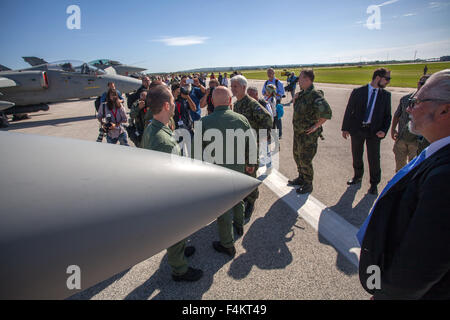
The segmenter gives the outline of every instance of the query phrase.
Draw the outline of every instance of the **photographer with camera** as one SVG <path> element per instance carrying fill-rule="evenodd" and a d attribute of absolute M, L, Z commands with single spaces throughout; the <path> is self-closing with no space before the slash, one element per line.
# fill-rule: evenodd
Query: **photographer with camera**
<path fill-rule="evenodd" d="M 127 123 L 127 117 L 123 106 L 115 90 L 110 89 L 107 94 L 106 102 L 101 105 L 97 114 L 97 118 L 101 126 L 99 130 L 100 132 L 98 142 L 101 142 L 100 135 L 106 134 L 107 142 L 112 144 L 116 144 L 118 140 L 121 145 L 129 146 L 126 133 L 121 124 L 123 123 Z"/>
<path fill-rule="evenodd" d="M 207 106 L 208 115 L 212 113 L 214 111 L 214 107 L 212 99 L 212 95 L 215 88 L 219 86 L 219 81 L 215 79 L 213 79 L 209 81 L 209 87 L 206 93 L 200 101 L 200 107 L 203 108 L 206 106 Z"/>
<path fill-rule="evenodd" d="M 287 79 L 288 84 L 289 85 L 285 87 L 286 91 L 290 92 L 292 98 L 289 104 L 293 102 L 295 94 L 296 86 L 298 79 L 295 75 L 295 74 L 293 71 Z"/>
<path fill-rule="evenodd" d="M 180 96 L 184 101 L 181 102 L 185 105 L 187 105 L 190 110 L 191 119 L 194 121 L 200 120 L 201 116 L 200 100 L 206 91 L 206 90 L 199 82 L 198 78 L 190 79 L 185 75 L 181 78 L 180 85 Z"/>
<path fill-rule="evenodd" d="M 130 111 L 133 105 L 140 97 L 141 92 L 148 90 L 150 87 L 151 81 L 149 77 L 148 76 L 144 76 L 146 77 L 142 78 L 142 83 L 141 87 L 138 88 L 136 92 L 129 94 L 127 100 L 127 105 Z"/>
<path fill-rule="evenodd" d="M 175 123 L 175 129 L 183 128 L 188 130 L 192 136 L 193 132 L 193 122 L 190 111 L 192 111 L 194 104 L 189 102 L 190 97 L 185 90 L 187 89 L 182 87 L 178 84 L 173 84 L 171 90 L 172 88 L 172 94 L 175 100 L 175 109 L 173 118 Z"/>
<path fill-rule="evenodd" d="M 132 106 L 130 110 L 130 120 L 132 121 L 132 125 L 128 127 L 127 131 L 130 138 L 134 143 L 138 147 L 139 147 L 141 140 L 145 127 L 145 121 L 146 113 L 149 112 L 146 106 L 147 89 L 141 92 L 139 100 L 135 101 Z M 134 130 L 134 132 L 130 132 L 129 130 Z"/>

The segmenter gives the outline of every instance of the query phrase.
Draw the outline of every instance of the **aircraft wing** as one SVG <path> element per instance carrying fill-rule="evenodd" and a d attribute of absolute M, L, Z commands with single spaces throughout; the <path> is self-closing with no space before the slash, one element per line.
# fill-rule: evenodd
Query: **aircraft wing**
<path fill-rule="evenodd" d="M 36 57 L 22 57 L 24 60 L 32 66 L 42 65 L 43 64 L 47 64 L 48 62 L 40 58 Z"/>

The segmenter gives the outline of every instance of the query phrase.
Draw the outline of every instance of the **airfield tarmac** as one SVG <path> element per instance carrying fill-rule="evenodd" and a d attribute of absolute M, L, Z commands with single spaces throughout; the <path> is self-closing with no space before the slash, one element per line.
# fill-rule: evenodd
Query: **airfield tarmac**
<path fill-rule="evenodd" d="M 353 174 L 350 140 L 344 140 L 341 135 L 341 126 L 347 102 L 352 89 L 359 86 L 328 84 L 315 84 L 315 88 L 323 90 L 333 112 L 333 118 L 324 124 L 324 141 L 319 140 L 318 151 L 314 159 L 314 190 L 310 196 L 298 196 L 293 189 L 284 185 L 285 180 L 298 176 L 292 154 L 293 133 L 292 126 L 292 104 L 286 105 L 283 120 L 283 137 L 280 141 L 280 164 L 278 170 L 271 174 L 260 187 L 260 195 L 250 222 L 245 226 L 244 236 L 236 240 L 236 256 L 232 261 L 222 254 L 216 253 L 212 247 L 212 241 L 218 240 L 217 227 L 215 221 L 198 231 L 189 238 L 189 245 L 194 245 L 198 251 L 189 259 L 191 266 L 203 269 L 204 275 L 200 281 L 193 283 L 176 283 L 172 281 L 165 250 L 119 274 L 75 295 L 70 299 L 220 299 L 229 300 L 290 299 L 294 300 L 313 299 L 367 299 L 371 296 L 363 290 L 359 282 L 357 263 L 357 254 L 347 252 L 354 245 L 354 233 L 364 221 L 376 197 L 366 193 L 370 186 L 367 160 L 365 155 L 365 174 L 361 185 L 347 186 L 346 182 Z M 95 141 L 98 135 L 98 123 L 94 116 L 94 99 L 51 104 L 49 111 L 31 114 L 31 119 L 18 122 L 11 122 L 9 127 L 1 130 Z M 382 178 L 379 188 L 379 193 L 395 172 L 393 141 L 389 133 L 381 143 L 381 158 Z M 388 88 L 392 95 L 392 115 L 397 108 L 400 98 L 414 89 L 407 88 Z M 261 91 L 264 81 L 249 79 L 249 85 L 256 85 Z M 288 93 L 281 103 L 286 104 L 292 99 Z"/>

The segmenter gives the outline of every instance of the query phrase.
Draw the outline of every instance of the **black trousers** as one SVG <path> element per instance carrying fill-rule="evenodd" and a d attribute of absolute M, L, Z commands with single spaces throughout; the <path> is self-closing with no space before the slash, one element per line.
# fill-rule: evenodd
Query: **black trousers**
<path fill-rule="evenodd" d="M 366 142 L 369 167 L 370 177 L 370 185 L 378 185 L 381 180 L 380 155 L 380 140 L 375 134 L 371 134 L 369 128 L 361 128 L 357 133 L 351 136 L 351 142 L 353 162 L 354 173 L 354 177 L 359 178 L 363 177 L 364 169 L 363 157 L 364 149 L 364 142 Z"/>

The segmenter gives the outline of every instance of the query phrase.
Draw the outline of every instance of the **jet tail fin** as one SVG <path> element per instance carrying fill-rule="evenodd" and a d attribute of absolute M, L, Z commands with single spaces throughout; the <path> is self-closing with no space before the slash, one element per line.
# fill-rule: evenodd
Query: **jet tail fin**
<path fill-rule="evenodd" d="M 3 71 L 7 71 L 11 70 L 11 69 L 5 66 L 0 64 L 0 72 Z"/>
<path fill-rule="evenodd" d="M 29 63 L 31 66 L 35 66 L 45 64 L 49 63 L 48 62 L 40 58 L 32 56 L 33 57 L 21 57 L 23 58 L 25 62 Z"/>

